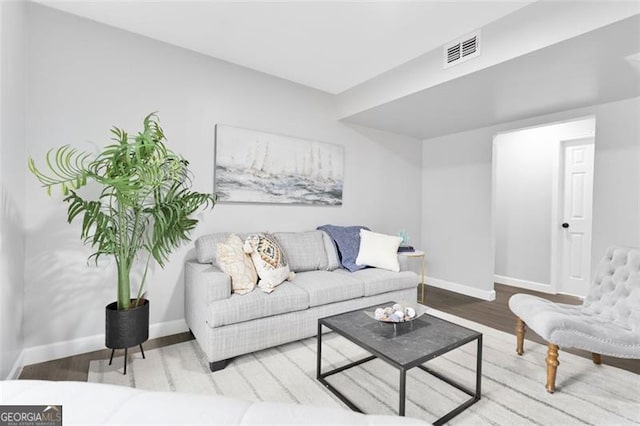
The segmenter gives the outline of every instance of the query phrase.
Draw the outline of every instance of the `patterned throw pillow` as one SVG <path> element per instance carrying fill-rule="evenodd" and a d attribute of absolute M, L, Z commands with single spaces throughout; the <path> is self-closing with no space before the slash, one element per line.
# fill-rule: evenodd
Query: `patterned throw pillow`
<path fill-rule="evenodd" d="M 216 255 L 217 263 L 222 271 L 231 276 L 232 292 L 240 294 L 245 294 L 251 291 L 255 288 L 257 280 L 257 273 L 251 258 L 244 252 L 242 240 L 236 234 L 231 234 L 226 241 L 217 244 L 216 249 Z"/>
<path fill-rule="evenodd" d="M 250 234 L 245 241 L 244 248 L 245 253 L 250 254 L 259 277 L 258 287 L 266 293 L 270 293 L 280 284 L 284 281 L 293 279 L 294 273 L 290 271 L 286 257 L 273 235 L 264 233 Z"/>

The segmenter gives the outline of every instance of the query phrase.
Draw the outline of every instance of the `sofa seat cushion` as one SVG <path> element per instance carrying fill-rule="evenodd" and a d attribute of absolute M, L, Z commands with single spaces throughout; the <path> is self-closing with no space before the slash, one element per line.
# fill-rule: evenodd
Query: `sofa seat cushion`
<path fill-rule="evenodd" d="M 283 282 L 273 292 L 267 293 L 255 290 L 245 295 L 232 294 L 229 298 L 212 302 L 208 307 L 207 324 L 211 327 L 217 327 L 280 314 L 307 309 L 309 305 L 310 298 L 308 293 L 290 282 Z"/>
<path fill-rule="evenodd" d="M 297 274 L 291 283 L 309 294 L 309 306 L 312 307 L 362 297 L 364 294 L 364 286 L 362 282 L 346 275 L 337 272 L 321 271 L 310 271 Z"/>
<path fill-rule="evenodd" d="M 414 273 L 410 271 L 397 272 L 376 268 L 369 268 L 353 272 L 342 269 L 335 271 L 335 273 L 355 279 L 363 283 L 364 289 L 364 296 L 370 296 L 398 290 L 408 289 L 417 287 L 419 280 L 418 276 Z"/>

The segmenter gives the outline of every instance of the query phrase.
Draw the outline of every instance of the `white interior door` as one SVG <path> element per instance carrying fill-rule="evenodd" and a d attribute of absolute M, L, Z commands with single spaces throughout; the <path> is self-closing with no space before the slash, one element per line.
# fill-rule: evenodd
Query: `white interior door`
<path fill-rule="evenodd" d="M 563 142 L 564 166 L 563 193 L 563 204 L 561 210 L 560 224 L 561 228 L 561 251 L 562 256 L 559 292 L 582 296 L 586 295 L 590 279 L 591 259 L 592 211 L 593 185 L 594 138 L 584 138 Z"/>

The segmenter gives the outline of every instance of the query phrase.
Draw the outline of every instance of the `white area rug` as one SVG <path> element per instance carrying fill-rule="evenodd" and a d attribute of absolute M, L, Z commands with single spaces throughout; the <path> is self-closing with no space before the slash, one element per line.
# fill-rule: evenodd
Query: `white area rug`
<path fill-rule="evenodd" d="M 518 357 L 515 352 L 515 336 L 435 310 L 429 309 L 431 314 L 484 333 L 483 357 L 482 399 L 451 421 L 451 425 L 471 425 L 486 424 L 509 425 L 537 424 L 546 425 L 590 424 L 597 425 L 640 424 L 640 376 L 606 365 L 597 366 L 587 359 L 560 351 L 556 394 L 548 394 L 544 387 L 546 372 L 545 363 L 546 347 L 526 340 L 524 356 Z M 316 338 L 311 338 L 235 358 L 224 370 L 210 374 L 206 359 L 195 340 L 148 351 L 144 361 L 139 353 L 130 356 L 127 376 L 122 375 L 123 357 L 115 358 L 111 367 L 107 360 L 91 361 L 88 381 L 124 385 L 142 389 L 224 395 L 254 401 L 289 402 L 331 407 L 346 406 L 316 380 Z M 399 371 L 379 360 L 375 360 L 327 378 L 330 382 L 368 413 L 383 414 L 397 414 Z M 416 367 L 408 372 L 406 415 L 433 421 L 469 397 Z M 427 363 L 427 365 L 470 388 L 474 388 L 476 345 L 475 341 Z M 365 357 L 366 352 L 335 333 L 323 335 L 323 371 Z"/>

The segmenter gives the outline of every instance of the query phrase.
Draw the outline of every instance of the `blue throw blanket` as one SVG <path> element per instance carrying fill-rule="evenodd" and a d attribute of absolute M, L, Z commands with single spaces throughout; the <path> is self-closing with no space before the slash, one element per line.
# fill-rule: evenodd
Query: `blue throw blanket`
<path fill-rule="evenodd" d="M 332 239 L 337 248 L 341 263 L 343 267 L 352 272 L 365 268 L 365 265 L 357 265 L 355 262 L 358 255 L 360 243 L 360 230 L 362 229 L 369 230 L 369 228 L 362 226 L 346 226 L 324 225 L 319 227 L 316 229 L 326 232 Z"/>

